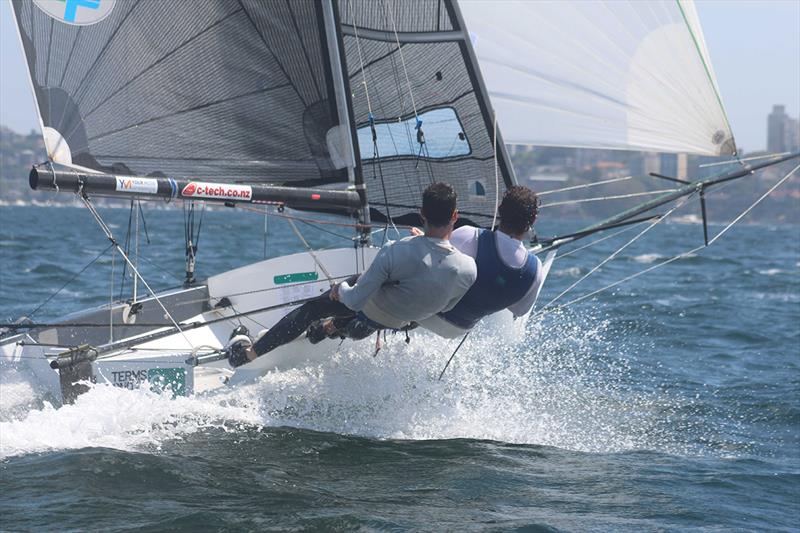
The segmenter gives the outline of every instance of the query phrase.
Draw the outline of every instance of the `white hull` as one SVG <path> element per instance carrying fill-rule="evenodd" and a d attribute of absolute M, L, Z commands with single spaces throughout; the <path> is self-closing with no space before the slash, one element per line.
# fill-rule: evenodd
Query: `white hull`
<path fill-rule="evenodd" d="M 366 269 L 374 258 L 378 248 L 336 249 L 315 252 L 316 260 L 307 252 L 266 260 L 208 278 L 205 286 L 159 294 L 163 302 L 174 302 L 175 313 L 193 306 L 203 311 L 177 320 L 183 325 L 184 332 L 176 332 L 167 325 L 152 328 L 135 327 L 137 316 L 126 325 L 123 320 L 130 308 L 123 303 L 73 316 L 63 322 L 80 322 L 84 316 L 105 316 L 104 324 L 86 331 L 86 339 L 77 328 L 53 328 L 17 335 L 0 341 L 0 361 L 28 371 L 44 395 L 63 402 L 59 371 L 50 368 L 50 361 L 69 347 L 88 343 L 102 351 L 91 364 L 92 380 L 121 387 L 135 388 L 145 384 L 168 387 L 175 394 L 196 394 L 253 380 L 271 371 L 288 369 L 327 359 L 335 351 L 338 341 L 326 341 L 312 346 L 303 337 L 235 370 L 224 360 L 193 366 L 186 361 L 191 357 L 223 348 L 235 326 L 243 323 L 254 336 L 263 329 L 271 327 L 300 301 L 320 295 L 330 287 L 325 271 L 337 281 Z M 142 301 L 145 309 L 165 323 L 165 317 L 153 298 Z M 135 328 L 137 334 L 119 337 L 114 334 L 114 328 L 127 332 Z M 141 338 L 164 331 L 164 337 L 146 339 Z M 125 346 L 113 351 L 104 351 L 122 342 Z M 104 347 L 95 340 L 101 333 L 104 337 Z M 117 323 L 109 325 L 108 316 L 116 316 Z M 165 305 L 173 314 L 173 305 Z M 36 343 L 61 345 L 43 346 Z"/>

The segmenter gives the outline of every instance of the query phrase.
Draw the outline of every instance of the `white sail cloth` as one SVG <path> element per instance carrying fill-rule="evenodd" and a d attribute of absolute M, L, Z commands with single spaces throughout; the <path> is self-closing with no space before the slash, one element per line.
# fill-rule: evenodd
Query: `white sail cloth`
<path fill-rule="evenodd" d="M 460 0 L 460 5 L 506 143 L 519 144 L 621 149 L 718 155 L 734 153 L 736 147 L 719 93 L 695 7 L 691 0 L 529 1 Z"/>

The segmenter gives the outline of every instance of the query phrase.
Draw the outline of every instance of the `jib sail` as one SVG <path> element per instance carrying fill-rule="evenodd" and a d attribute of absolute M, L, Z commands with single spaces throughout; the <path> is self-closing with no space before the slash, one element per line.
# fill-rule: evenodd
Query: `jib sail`
<path fill-rule="evenodd" d="M 508 1 L 471 0 L 460 3 L 507 142 L 532 145 L 601 148 L 722 155 L 735 153 L 735 144 L 723 105 L 695 7 L 691 0 L 611 1 Z"/>

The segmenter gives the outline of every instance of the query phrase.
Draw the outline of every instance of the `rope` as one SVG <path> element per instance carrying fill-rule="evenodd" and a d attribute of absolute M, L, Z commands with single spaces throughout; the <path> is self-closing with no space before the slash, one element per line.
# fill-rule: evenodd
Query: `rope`
<path fill-rule="evenodd" d="M 368 111 L 371 116 L 372 112 L 372 107 L 368 89 L 363 58 L 357 27 L 357 22 L 355 19 L 355 14 L 357 11 L 353 9 L 352 0 L 348 0 L 348 5 L 350 10 L 353 15 L 353 22 L 352 26 L 356 42 L 358 55 L 361 67 L 362 77 L 362 83 L 364 87 Z"/>
<path fill-rule="evenodd" d="M 393 7 L 387 10 L 391 20 L 396 42 L 400 56 L 403 69 L 409 91 L 410 98 L 414 115 L 417 120 L 418 128 L 420 123 L 418 115 L 412 88 L 408 74 L 404 57 L 400 43 L 398 33 L 396 27 L 393 10 Z M 387 4 L 391 4 L 391 0 L 386 0 Z"/>

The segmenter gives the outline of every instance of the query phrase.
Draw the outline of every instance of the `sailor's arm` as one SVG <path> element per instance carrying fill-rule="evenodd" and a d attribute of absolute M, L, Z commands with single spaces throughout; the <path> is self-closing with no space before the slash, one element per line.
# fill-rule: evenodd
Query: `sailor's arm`
<path fill-rule="evenodd" d="M 459 269 L 459 275 L 453 286 L 451 293 L 451 297 L 444 308 L 438 312 L 443 313 L 449 311 L 454 308 L 467 292 L 477 279 L 477 267 L 473 258 L 465 254 L 461 254 L 461 259 L 462 263 Z"/>
<path fill-rule="evenodd" d="M 342 303 L 352 310 L 357 311 L 361 311 L 373 293 L 380 289 L 383 284 L 388 281 L 391 270 L 391 255 L 389 251 L 392 246 L 384 246 L 378 253 L 370 266 L 358 279 L 355 285 L 351 286 L 345 281 L 341 282 L 336 289 L 332 291 L 334 299 L 338 299 Z"/>
<path fill-rule="evenodd" d="M 519 318 L 529 312 L 535 303 L 541 288 L 543 280 L 542 269 L 542 264 L 538 257 L 534 257 L 538 263 L 536 275 L 534 282 L 524 296 L 520 300 L 509 306 L 507 309 L 512 312 L 514 318 Z"/>

